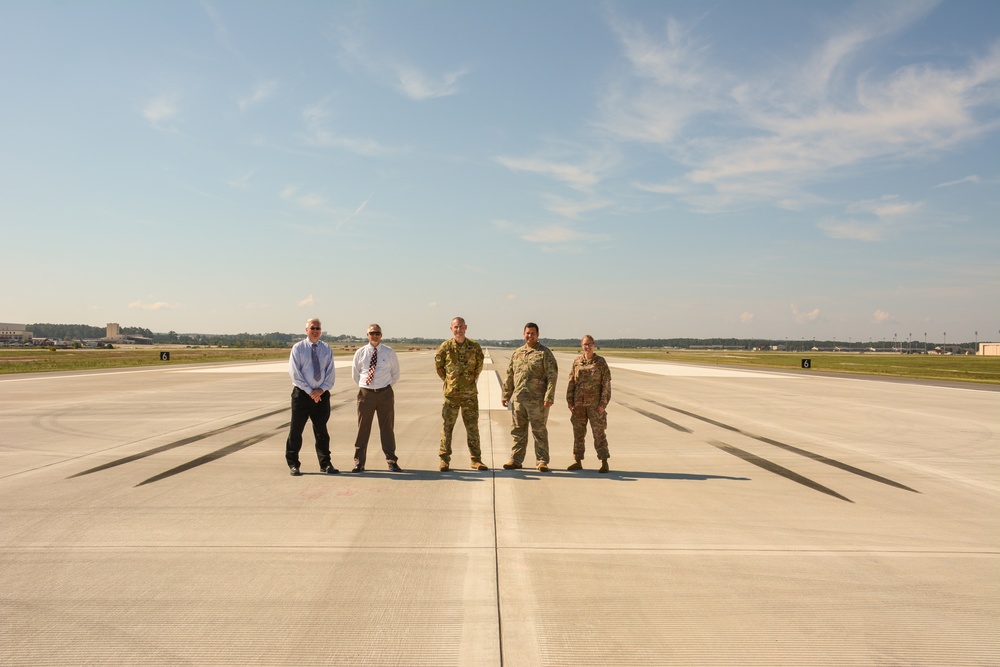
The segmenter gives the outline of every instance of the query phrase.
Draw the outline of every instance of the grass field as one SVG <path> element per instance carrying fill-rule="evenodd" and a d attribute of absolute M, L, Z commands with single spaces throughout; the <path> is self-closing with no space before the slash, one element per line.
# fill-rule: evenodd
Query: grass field
<path fill-rule="evenodd" d="M 259 349 L 237 348 L 200 348 L 144 347 L 140 348 L 96 349 L 58 349 L 51 351 L 47 348 L 18 348 L 0 349 L 0 374 L 84 370 L 217 362 L 276 360 L 288 358 L 289 350 L 280 348 Z M 170 361 L 160 361 L 160 351 L 170 351 Z"/>
<path fill-rule="evenodd" d="M 769 368 L 803 372 L 825 372 L 993 384 L 1000 384 L 1000 356 L 914 355 L 883 353 L 805 352 L 701 351 L 681 350 L 623 350 L 601 349 L 600 354 L 607 356 L 694 363 L 725 366 Z M 802 369 L 802 359 L 810 359 L 811 366 L 809 370 Z"/>
<path fill-rule="evenodd" d="M 916 355 L 828 352 L 793 353 L 779 352 L 662 350 L 625 350 L 603 349 L 599 352 L 605 356 L 741 367 L 760 367 L 802 372 L 826 372 L 992 384 L 1000 384 L 1000 357 Z M 160 347 L 122 348 L 110 350 L 86 349 L 8 348 L 0 350 L 0 374 L 82 370 L 205 363 L 283 360 L 288 359 L 289 349 L 275 348 L 260 349 L 242 348 L 193 348 L 164 346 Z M 803 358 L 811 359 L 811 370 L 802 370 L 801 364 Z M 160 351 L 170 351 L 170 361 L 160 361 Z M 337 355 L 350 355 L 354 350 L 334 348 Z M 566 352 L 580 352 L 567 347 Z"/>

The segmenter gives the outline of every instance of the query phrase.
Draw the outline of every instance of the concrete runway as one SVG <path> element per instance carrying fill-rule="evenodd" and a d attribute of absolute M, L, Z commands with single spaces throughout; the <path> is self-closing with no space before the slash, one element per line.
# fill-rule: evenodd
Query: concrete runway
<path fill-rule="evenodd" d="M 375 426 L 366 474 L 320 476 L 307 426 L 301 478 L 289 477 L 283 457 L 291 385 L 283 363 L 182 367 L 0 377 L 0 665 L 999 665 L 1000 643 L 1000 391 L 861 379 L 611 359 L 615 394 L 608 413 L 612 473 L 599 475 L 589 436 L 585 472 L 567 473 L 573 443 L 563 392 L 572 357 L 559 354 L 560 382 L 549 422 L 553 473 L 501 470 L 510 453 L 510 414 L 499 406 L 498 374 L 505 374 L 509 351 L 494 350 L 481 382 L 481 428 L 487 472 L 469 471 L 462 423 L 457 424 L 452 472 L 437 472 L 441 393 L 430 352 L 401 352 L 402 378 L 396 388 L 396 431 L 402 474 L 385 471 Z M 351 468 L 356 419 L 349 368 L 340 367 L 332 401 L 333 461 L 341 470 Z"/>

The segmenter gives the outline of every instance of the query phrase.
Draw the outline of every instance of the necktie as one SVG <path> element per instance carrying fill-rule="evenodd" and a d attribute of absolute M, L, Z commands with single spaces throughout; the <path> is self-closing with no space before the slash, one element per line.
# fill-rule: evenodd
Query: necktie
<path fill-rule="evenodd" d="M 366 378 L 366 382 L 367 386 L 372 384 L 376 368 L 378 355 L 377 348 L 374 348 Z"/>
<path fill-rule="evenodd" d="M 311 354 L 312 356 L 313 373 L 313 377 L 315 381 L 319 381 L 321 377 L 321 372 L 318 354 L 317 344 L 313 342 Z"/>

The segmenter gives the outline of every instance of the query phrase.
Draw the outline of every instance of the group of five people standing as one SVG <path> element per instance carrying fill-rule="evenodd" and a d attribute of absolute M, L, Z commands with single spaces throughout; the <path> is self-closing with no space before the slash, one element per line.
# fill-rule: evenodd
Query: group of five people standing
<path fill-rule="evenodd" d="M 525 344 L 513 352 L 503 385 L 502 406 L 512 408 L 512 458 L 502 467 L 509 470 L 522 468 L 527 449 L 529 426 L 533 437 L 537 470 L 549 471 L 549 452 L 547 422 L 549 409 L 554 403 L 558 369 L 553 352 L 539 342 L 539 325 L 529 321 L 523 329 Z M 320 470 L 327 475 L 340 473 L 331 463 L 330 440 L 327 425 L 330 414 L 330 390 L 336 382 L 332 348 L 321 340 L 322 326 L 319 318 L 311 318 L 306 325 L 307 338 L 292 346 L 288 369 L 293 383 L 290 426 L 285 455 L 291 475 L 300 476 L 302 436 L 307 421 L 312 421 Z M 480 345 L 466 336 L 467 324 L 458 316 L 451 321 L 452 338 L 441 344 L 435 356 L 435 368 L 443 383 L 444 398 L 439 471 L 449 471 L 452 454 L 452 432 L 460 414 L 464 422 L 472 470 L 489 470 L 482 458 L 479 430 L 478 378 L 483 369 L 485 356 Z M 358 431 L 355 442 L 354 473 L 364 472 L 372 423 L 377 414 L 382 448 L 389 471 L 401 472 L 395 450 L 393 386 L 400 377 L 399 363 L 394 351 L 381 343 L 381 326 L 372 323 L 367 330 L 368 344 L 355 351 L 352 367 L 352 380 L 358 386 L 357 405 Z M 611 397 L 611 373 L 605 360 L 595 353 L 595 341 L 589 334 L 580 341 L 584 353 L 574 359 L 566 395 L 574 436 L 574 462 L 567 470 L 581 470 L 584 457 L 586 426 L 590 424 L 602 474 L 609 471 L 606 409 Z"/>

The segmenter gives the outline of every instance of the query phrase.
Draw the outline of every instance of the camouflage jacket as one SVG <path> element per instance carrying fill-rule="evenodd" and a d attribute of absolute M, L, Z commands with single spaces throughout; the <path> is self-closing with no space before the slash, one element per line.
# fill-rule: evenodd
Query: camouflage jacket
<path fill-rule="evenodd" d="M 583 354 L 575 359 L 570 373 L 567 391 L 567 401 L 571 407 L 599 407 L 606 408 L 610 400 L 611 394 L 611 374 L 607 363 L 603 357 L 595 354 L 591 360 L 587 360 Z"/>
<path fill-rule="evenodd" d="M 476 341 L 467 338 L 465 342 L 461 344 L 457 343 L 454 339 L 450 339 L 441 344 L 435 356 L 435 364 L 437 373 L 444 383 L 443 389 L 445 397 L 458 399 L 477 397 L 477 381 L 484 365 L 484 354 L 481 347 Z"/>
<path fill-rule="evenodd" d="M 538 342 L 534 348 L 524 345 L 513 352 L 503 387 L 503 400 L 554 402 L 558 370 L 555 358 L 551 350 Z"/>

